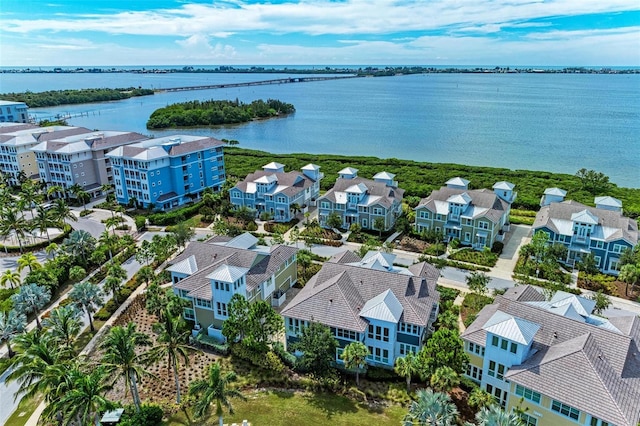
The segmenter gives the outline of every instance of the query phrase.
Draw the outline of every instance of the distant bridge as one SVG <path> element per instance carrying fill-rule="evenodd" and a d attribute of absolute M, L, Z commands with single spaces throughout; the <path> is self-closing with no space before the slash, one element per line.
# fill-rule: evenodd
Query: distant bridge
<path fill-rule="evenodd" d="M 358 75 L 346 75 L 344 76 L 325 76 L 303 77 L 294 77 L 268 80 L 248 82 L 224 84 L 190 86 L 155 89 L 156 92 L 172 92 L 198 90 L 204 90 L 241 87 L 281 84 L 300 83 L 306 82 L 321 81 L 355 78 L 362 77 Z"/>

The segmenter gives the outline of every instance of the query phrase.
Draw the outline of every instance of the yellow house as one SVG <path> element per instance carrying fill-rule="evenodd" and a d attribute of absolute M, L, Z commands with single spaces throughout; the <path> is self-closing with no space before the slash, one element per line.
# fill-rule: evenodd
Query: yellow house
<path fill-rule="evenodd" d="M 509 290 L 481 311 L 476 319 L 462 335 L 470 361 L 466 375 L 493 395 L 507 411 L 518 409 L 527 426 L 555 426 L 574 425 L 597 426 L 637 426 L 640 418 L 640 317 L 632 315 L 614 317 L 607 319 L 592 314 L 595 304 L 593 300 L 559 291 L 549 301 L 532 286 L 519 286 Z"/>

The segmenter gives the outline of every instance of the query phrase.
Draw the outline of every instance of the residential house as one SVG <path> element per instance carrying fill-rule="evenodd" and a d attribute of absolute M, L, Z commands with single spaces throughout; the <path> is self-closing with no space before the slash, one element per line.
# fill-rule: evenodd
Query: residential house
<path fill-rule="evenodd" d="M 438 314 L 439 294 L 435 287 L 440 272 L 430 264 L 423 262 L 404 268 L 393 266 L 395 255 L 371 251 L 362 259 L 352 252 L 343 252 L 330 259 L 281 312 L 285 322 L 287 346 L 297 342 L 302 328 L 315 321 L 330 327 L 339 344 L 335 357 L 336 362 L 342 362 L 340 357 L 345 346 L 352 342 L 363 342 L 368 348 L 367 364 L 388 368 L 393 368 L 396 358 L 411 352 L 417 353 L 425 342 L 426 337 L 433 331 L 433 324 Z"/>
<path fill-rule="evenodd" d="M 566 265 L 573 267 L 586 255 L 593 254 L 598 268 L 604 273 L 617 275 L 619 271 L 619 259 L 622 252 L 626 249 L 631 249 L 638 244 L 638 225 L 636 221 L 623 215 L 621 201 L 611 197 L 595 197 L 595 207 L 590 207 L 572 200 L 565 201 L 559 197 L 552 202 L 542 207 L 537 214 L 532 228 L 534 233 L 540 231 L 547 233 L 549 237 L 549 243 L 561 243 L 567 248 L 567 257 L 563 260 Z"/>
<path fill-rule="evenodd" d="M 250 303 L 264 300 L 276 305 L 283 302 L 287 290 L 297 282 L 297 273 L 296 248 L 283 245 L 276 245 L 269 248 L 257 245 L 257 239 L 248 232 L 232 239 L 225 237 L 216 237 L 206 242 L 191 242 L 183 252 L 170 262 L 170 267 L 166 269 L 171 275 L 173 292 L 191 301 L 192 306 L 184 310 L 184 317 L 206 330 L 209 336 L 224 340 L 221 330 L 224 320 L 228 318 L 228 304 L 235 293 L 245 297 Z"/>
<path fill-rule="evenodd" d="M 510 289 L 502 296 L 497 296 L 493 304 L 484 307 L 475 320 L 461 335 L 470 359 L 466 375 L 488 392 L 508 411 L 517 410 L 527 426 L 554 426 L 573 425 L 598 426 L 637 426 L 640 419 L 640 317 L 634 315 L 605 318 L 593 314 L 594 300 L 559 291 L 548 302 L 541 292 L 530 286 L 519 286 Z"/>
<path fill-rule="evenodd" d="M 477 250 L 481 250 L 485 247 L 491 247 L 495 241 L 502 241 L 509 228 L 509 217 L 511 206 L 518 194 L 514 190 L 515 185 L 506 181 L 498 182 L 493 185 L 493 191 L 485 189 L 472 190 L 468 188 L 470 181 L 457 177 L 446 182 L 446 186 L 434 191 L 426 198 L 422 199 L 415 209 L 416 215 L 415 228 L 417 232 L 421 233 L 425 231 L 432 230 L 442 234 L 445 241 L 456 239 L 465 245 L 469 245 Z"/>
<path fill-rule="evenodd" d="M 303 167 L 301 172 L 293 171 L 285 172 L 283 164 L 273 162 L 263 166 L 263 170 L 250 174 L 229 191 L 231 203 L 236 207 L 246 207 L 256 211 L 257 217 L 266 212 L 277 222 L 289 222 L 297 212 L 293 211 L 292 206 L 296 206 L 305 212 L 308 206 L 314 205 L 320 191 L 320 182 L 324 175 L 320 171 L 320 166 L 309 164 Z"/>
<path fill-rule="evenodd" d="M 105 156 L 106 152 L 117 147 L 147 139 L 144 135 L 135 132 L 103 131 L 96 132 L 83 128 L 70 128 L 51 135 L 46 132 L 38 137 L 38 143 L 30 149 L 34 152 L 37 165 L 37 173 L 41 181 L 47 184 L 67 188 L 77 184 L 92 197 L 101 195 L 101 185 L 113 183 L 113 172 L 110 162 Z"/>
<path fill-rule="evenodd" d="M 54 139 L 85 133 L 91 130 L 82 127 L 60 126 L 40 127 L 30 124 L 4 123 L 0 128 L 0 170 L 8 180 L 9 184 L 14 185 L 19 183 L 20 177 L 40 180 L 44 182 L 49 182 L 41 178 L 35 153 L 32 149 L 41 143 Z"/>
<path fill-rule="evenodd" d="M 25 102 L 20 102 L 8 101 L 0 100 L 0 122 L 8 122 L 27 123 L 29 122 L 28 111 L 28 107 Z"/>
<path fill-rule="evenodd" d="M 319 222 L 321 226 L 327 227 L 327 220 L 330 214 L 337 213 L 341 219 L 343 228 L 348 228 L 355 223 L 359 224 L 362 229 L 379 230 L 376 226 L 376 219 L 380 218 L 384 220 L 382 231 L 387 231 L 393 227 L 397 218 L 402 212 L 402 201 L 404 193 L 403 189 L 398 188 L 398 182 L 393 180 L 395 175 L 384 171 L 376 174 L 372 180 L 363 178 L 357 176 L 358 169 L 348 167 L 338 172 L 339 176 L 332 189 L 318 199 Z"/>
<path fill-rule="evenodd" d="M 174 208 L 201 197 L 205 188 L 211 188 L 215 191 L 219 191 L 226 180 L 223 151 L 223 142 L 210 137 L 177 135 L 154 139 L 150 139 L 116 148 L 105 156 L 112 161 L 116 199 L 121 204 L 136 202 L 146 208 L 151 206 L 157 209 L 167 209 Z"/>

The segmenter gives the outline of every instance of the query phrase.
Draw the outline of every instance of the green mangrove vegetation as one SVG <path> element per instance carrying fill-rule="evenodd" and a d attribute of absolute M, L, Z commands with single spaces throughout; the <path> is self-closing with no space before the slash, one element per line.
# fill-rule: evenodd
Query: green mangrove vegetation
<path fill-rule="evenodd" d="M 150 89 L 137 88 L 132 87 L 128 88 L 122 88 L 110 89 L 106 88 L 90 89 L 60 90 L 56 90 L 41 92 L 36 92 L 8 93 L 0 94 L 0 98 L 10 101 L 21 102 L 25 102 L 29 108 L 48 107 L 53 106 L 119 100 L 140 96 L 153 95 L 154 91 Z"/>
<path fill-rule="evenodd" d="M 371 178 L 375 174 L 384 170 L 395 174 L 400 187 L 405 190 L 405 199 L 411 203 L 410 197 L 427 197 L 432 190 L 440 188 L 448 179 L 458 176 L 471 180 L 470 189 L 490 188 L 498 181 L 506 180 L 515 184 L 518 195 L 513 207 L 517 209 L 532 211 L 538 211 L 540 199 L 545 189 L 551 187 L 558 187 L 568 191 L 566 199 L 572 199 L 587 205 L 594 205 L 594 195 L 610 195 L 622 201 L 625 214 L 633 218 L 640 218 L 640 189 L 619 187 L 612 183 L 604 182 L 593 192 L 593 182 L 585 181 L 583 176 L 549 172 L 473 166 L 456 164 L 419 162 L 394 158 L 384 159 L 374 157 L 327 155 L 296 153 L 294 154 L 277 154 L 278 161 L 286 165 L 286 170 L 298 170 L 309 162 L 320 165 L 325 176 L 321 183 L 321 189 L 325 191 L 331 188 L 336 180 L 338 171 L 347 166 L 358 168 L 360 177 Z M 242 178 L 274 160 L 275 154 L 261 151 L 234 147 L 225 147 L 225 161 L 229 177 Z M 527 214 L 519 211 L 521 217 Z"/>
<path fill-rule="evenodd" d="M 202 126 L 239 123 L 293 113 L 295 109 L 293 105 L 275 99 L 261 100 L 255 100 L 249 104 L 244 103 L 236 99 L 235 101 L 223 100 L 193 101 L 173 104 L 156 110 L 151 115 L 147 123 L 147 128 L 154 129 L 177 127 Z"/>

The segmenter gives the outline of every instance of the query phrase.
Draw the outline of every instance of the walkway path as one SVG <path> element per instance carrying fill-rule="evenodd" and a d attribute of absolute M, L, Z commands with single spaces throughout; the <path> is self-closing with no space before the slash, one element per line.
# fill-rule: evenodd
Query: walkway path
<path fill-rule="evenodd" d="M 497 262 L 491 271 L 491 276 L 509 280 L 512 280 L 512 275 L 518 259 L 518 255 L 521 247 L 529 243 L 530 239 L 529 235 L 531 230 L 531 227 L 523 225 L 511 225 L 511 230 L 505 238 L 503 251 L 499 257 Z"/>

